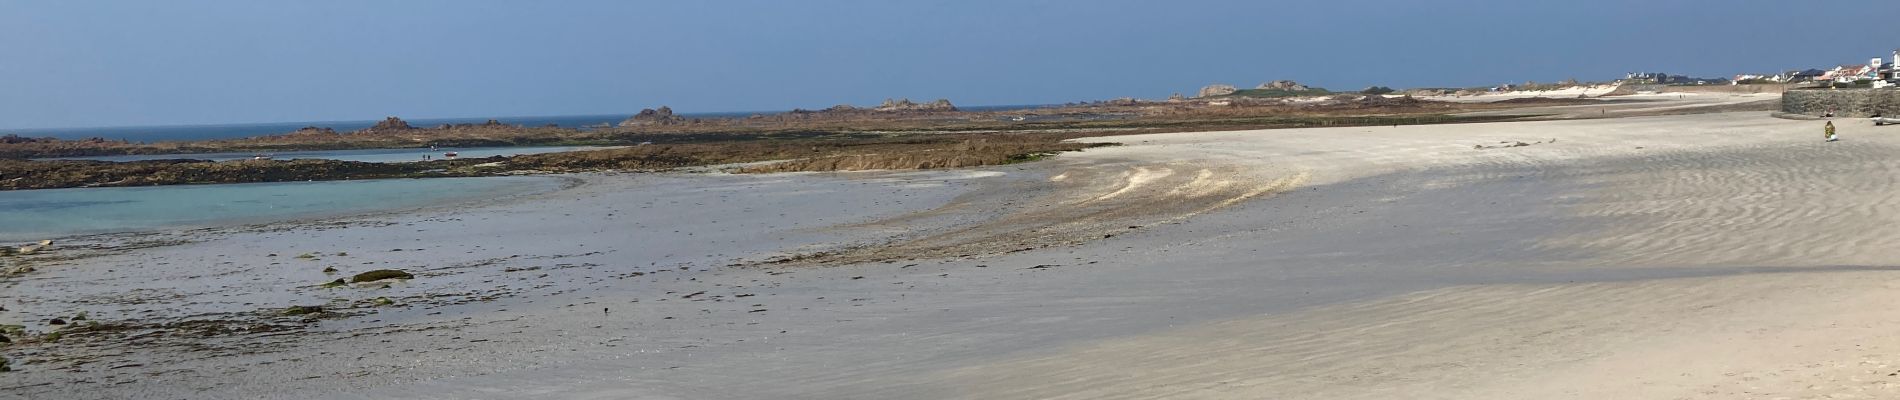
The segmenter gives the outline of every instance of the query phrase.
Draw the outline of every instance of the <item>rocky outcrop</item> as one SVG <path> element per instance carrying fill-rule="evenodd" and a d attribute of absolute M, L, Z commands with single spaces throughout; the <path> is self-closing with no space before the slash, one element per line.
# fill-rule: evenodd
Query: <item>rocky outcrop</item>
<path fill-rule="evenodd" d="M 1230 95 L 1238 91 L 1238 90 L 1235 86 L 1224 84 L 1213 84 L 1201 88 L 1196 97 L 1213 97 Z"/>
<path fill-rule="evenodd" d="M 942 112 L 953 112 L 958 110 L 953 104 L 946 99 L 939 99 L 929 103 L 921 104 L 915 103 L 907 98 L 894 100 L 892 99 L 887 99 L 874 110 L 882 112 L 905 111 Z"/>
<path fill-rule="evenodd" d="M 405 121 L 397 117 L 391 116 L 379 122 L 371 127 L 362 130 L 362 132 L 389 132 L 404 131 L 418 129 L 410 125 Z"/>
<path fill-rule="evenodd" d="M 58 139 L 49 137 L 43 138 L 22 137 L 15 134 L 8 134 L 0 137 L 0 144 L 13 144 L 36 143 L 49 143 L 59 141 Z"/>
<path fill-rule="evenodd" d="M 686 118 L 674 114 L 671 108 L 667 106 L 662 106 L 658 109 L 644 109 L 635 115 L 621 122 L 618 126 L 625 127 L 662 125 L 660 126 L 673 125 L 679 125 L 687 122 Z"/>
<path fill-rule="evenodd" d="M 1273 90 L 1296 91 L 1308 91 L 1312 88 L 1290 80 L 1278 80 L 1262 84 L 1254 88 L 1258 90 Z"/>

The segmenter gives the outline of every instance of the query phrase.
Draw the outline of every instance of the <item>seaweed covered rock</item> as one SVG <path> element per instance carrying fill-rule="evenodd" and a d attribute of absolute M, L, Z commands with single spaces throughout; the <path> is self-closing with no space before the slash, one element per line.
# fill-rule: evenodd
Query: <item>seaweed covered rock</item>
<path fill-rule="evenodd" d="M 388 269 L 374 270 L 357 274 L 351 277 L 350 282 L 354 283 L 369 282 L 388 279 L 413 279 L 413 275 L 404 271 Z"/>

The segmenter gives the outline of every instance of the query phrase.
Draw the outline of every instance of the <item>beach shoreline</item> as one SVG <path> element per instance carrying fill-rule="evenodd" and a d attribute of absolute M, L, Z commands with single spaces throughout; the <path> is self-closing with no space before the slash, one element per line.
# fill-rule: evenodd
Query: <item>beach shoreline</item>
<path fill-rule="evenodd" d="M 1885 264 L 1900 246 L 1900 201 L 1885 194 L 1900 170 L 1889 156 L 1900 144 L 1863 121 L 1837 120 L 1848 140 L 1823 144 L 1811 122 L 1774 119 L 1762 111 L 1474 124 L 1170 133 L 1079 139 L 1122 143 L 1024 164 L 932 171 L 763 174 L 588 174 L 586 184 L 513 201 L 189 234 L 199 240 L 53 263 L 0 283 L 16 296 L 0 323 L 33 322 L 82 310 L 104 322 L 227 320 L 273 327 L 267 333 L 180 337 L 177 324 L 13 346 L 2 351 L 22 372 L 0 376 L 9 395 L 338 398 L 1153 398 L 1713 398 L 1893 394 L 1885 381 L 1900 341 L 1884 305 L 1900 284 Z M 408 269 L 416 278 L 379 287 L 317 288 L 323 267 Z M 1757 100 L 1734 97 L 1631 105 L 1630 115 Z M 330 318 L 284 317 L 272 310 L 315 303 L 336 311 Z"/>

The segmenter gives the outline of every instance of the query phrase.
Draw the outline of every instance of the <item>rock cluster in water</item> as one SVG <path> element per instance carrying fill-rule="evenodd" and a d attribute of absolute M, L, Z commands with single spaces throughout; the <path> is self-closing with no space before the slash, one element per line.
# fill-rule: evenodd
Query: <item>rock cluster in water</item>
<path fill-rule="evenodd" d="M 657 109 L 644 109 L 635 115 L 621 122 L 619 126 L 623 127 L 664 125 L 679 125 L 687 122 L 686 118 L 674 114 L 673 110 L 667 106 L 662 106 Z"/>
<path fill-rule="evenodd" d="M 359 132 L 397 132 L 417 129 L 398 117 L 390 116 L 374 125 Z"/>
<path fill-rule="evenodd" d="M 941 111 L 959 111 L 951 102 L 946 99 L 940 99 L 927 103 L 921 104 L 915 103 L 906 97 L 902 99 L 887 99 L 874 110 L 883 112 L 900 111 L 926 111 L 930 112 Z"/>

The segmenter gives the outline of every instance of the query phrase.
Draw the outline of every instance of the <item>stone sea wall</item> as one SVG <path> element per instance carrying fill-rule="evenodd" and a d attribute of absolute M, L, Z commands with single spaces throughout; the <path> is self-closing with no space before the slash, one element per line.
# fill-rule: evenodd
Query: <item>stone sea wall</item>
<path fill-rule="evenodd" d="M 1900 116 L 1900 88 L 1884 88 L 1880 89 L 1803 89 L 1789 90 L 1782 95 L 1782 111 L 1788 113 L 1820 116 L 1831 109 L 1837 117 L 1867 117 L 1877 114 L 1885 116 Z"/>

